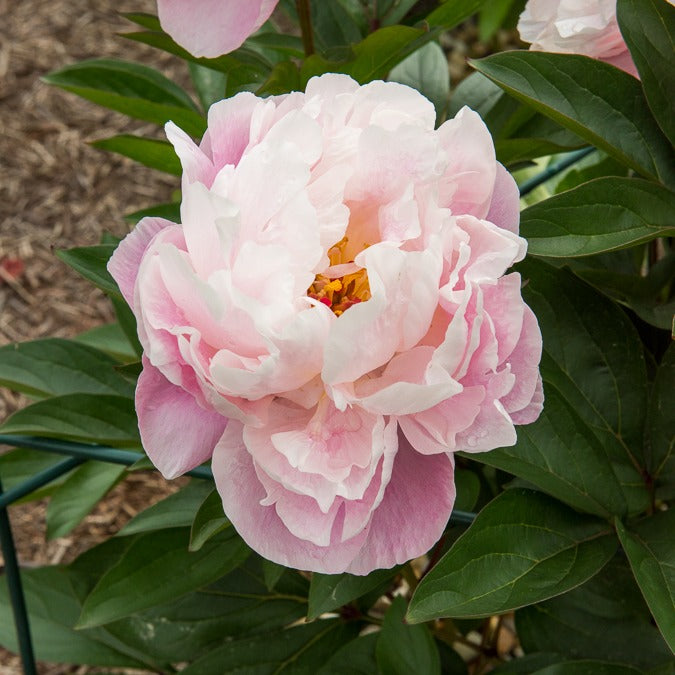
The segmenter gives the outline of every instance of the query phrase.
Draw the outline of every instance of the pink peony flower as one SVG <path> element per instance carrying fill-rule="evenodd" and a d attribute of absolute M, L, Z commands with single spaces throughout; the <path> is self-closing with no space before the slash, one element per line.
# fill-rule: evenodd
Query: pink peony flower
<path fill-rule="evenodd" d="M 454 504 L 453 451 L 479 452 L 516 443 L 515 425 L 534 421 L 542 408 L 542 389 L 538 369 L 542 341 L 535 316 L 521 299 L 519 274 L 505 272 L 526 253 L 526 241 L 518 236 L 519 196 L 514 180 L 496 160 L 491 136 L 476 112 L 466 109 L 434 131 L 435 107 L 412 88 L 378 81 L 360 86 L 348 76 L 329 74 L 310 80 L 306 92 L 262 99 L 245 92 L 210 107 L 207 131 L 199 147 L 171 122 L 166 132 L 183 164 L 182 225 L 147 217 L 121 243 L 108 265 L 136 316 L 145 356 L 136 397 L 141 436 L 148 455 L 167 478 L 176 476 L 213 456 L 212 466 L 225 511 L 243 538 L 263 556 L 288 566 L 327 573 L 366 574 L 377 567 L 389 567 L 425 553 L 440 537 Z"/>
<path fill-rule="evenodd" d="M 639 77 L 634 63 L 622 36 L 616 19 L 616 0 L 529 0 L 519 20 L 518 29 L 522 40 L 531 43 L 530 50 L 580 54 L 607 62 L 635 76 Z"/>
<path fill-rule="evenodd" d="M 259 29 L 272 13 L 279 0 L 157 0 L 159 20 L 162 27 L 176 42 L 194 56 L 212 58 L 231 52 L 241 46 L 247 37 Z"/>

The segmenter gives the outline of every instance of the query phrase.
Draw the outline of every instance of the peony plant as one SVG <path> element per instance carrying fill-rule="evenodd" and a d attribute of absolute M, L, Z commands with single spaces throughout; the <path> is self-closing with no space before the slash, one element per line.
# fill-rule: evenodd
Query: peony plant
<path fill-rule="evenodd" d="M 673 665 L 674 381 L 675 160 L 672 108 L 675 8 L 669 0 L 528 3 L 518 28 L 533 49 L 499 51 L 494 40 L 463 81 L 449 83 L 446 46 L 467 35 L 456 27 L 477 21 L 483 38 L 516 27 L 515 2 L 417 2 L 158 0 L 158 15 L 126 14 L 138 28 L 126 35 L 189 63 L 190 91 L 145 64 L 95 59 L 62 67 L 45 81 L 164 130 L 167 141 L 124 134 L 94 143 L 176 176 L 177 198 L 129 215 L 130 232 L 121 240 L 104 233 L 100 245 L 56 253 L 110 296 L 119 320 L 73 340 L 48 339 L 0 348 L 0 382 L 36 399 L 0 425 L 0 438 L 19 447 L 0 457 L 0 478 L 18 483 L 28 464 L 56 472 L 49 450 L 158 468 L 166 477 L 192 476 L 179 491 L 135 516 L 123 529 L 69 564 L 22 571 L 37 656 L 48 661 L 184 673 L 472 673 L 667 673 Z M 49 488 L 48 533 L 63 537 L 125 475 L 122 467 L 92 460 Z M 0 644 L 16 650 L 7 590 L 0 588 Z"/>

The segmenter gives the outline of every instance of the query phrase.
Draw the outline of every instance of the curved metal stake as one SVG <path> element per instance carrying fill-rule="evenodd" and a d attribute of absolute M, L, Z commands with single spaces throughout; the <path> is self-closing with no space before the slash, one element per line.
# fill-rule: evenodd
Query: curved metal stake
<path fill-rule="evenodd" d="M 5 573 L 9 591 L 10 600 L 12 607 L 20 654 L 23 666 L 24 675 L 37 675 L 37 673 L 27 613 L 17 558 L 8 515 L 7 508 L 0 508 L 0 543 L 5 563 Z M 0 481 L 0 496 L 3 492 L 2 485 Z"/>

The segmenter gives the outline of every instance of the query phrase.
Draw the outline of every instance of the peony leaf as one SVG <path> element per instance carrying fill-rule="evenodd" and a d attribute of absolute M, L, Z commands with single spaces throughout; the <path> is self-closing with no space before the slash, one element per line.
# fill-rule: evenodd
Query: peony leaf
<path fill-rule="evenodd" d="M 314 573 L 310 583 L 308 617 L 309 621 L 315 619 L 324 613 L 332 611 L 364 595 L 394 576 L 399 568 L 383 570 L 376 570 L 365 576 L 357 576 L 349 574 L 343 574 L 329 575 Z"/>
<path fill-rule="evenodd" d="M 203 500 L 212 490 L 211 482 L 198 479 L 194 479 L 187 486 L 140 512 L 119 531 L 119 536 L 126 536 L 139 533 L 178 527 L 188 527 L 192 524 L 195 514 Z"/>
<path fill-rule="evenodd" d="M 673 113 L 673 93 L 675 89 L 675 72 L 673 68 L 673 55 L 675 48 L 675 8 L 671 3 L 664 0 L 617 0 L 617 19 L 623 36 L 639 73 L 646 98 L 654 116 L 671 143 L 675 145 L 675 117 Z"/>
<path fill-rule="evenodd" d="M 155 531 L 148 534 L 138 535 L 116 563 L 105 572 L 84 602 L 77 628 L 87 628 L 108 623 L 178 597 L 212 582 L 241 564 L 251 551 L 231 528 L 205 545 L 200 551 L 192 553 L 188 551 L 189 531 L 185 528 L 173 528 Z"/>
<path fill-rule="evenodd" d="M 585 516 L 538 492 L 516 489 L 501 494 L 484 508 L 470 527 L 422 580 L 414 593 L 407 618 L 416 623 L 442 617 L 480 617 L 507 611 L 558 595 L 581 584 L 601 569 L 616 551 L 616 540 L 606 521 Z"/>
<path fill-rule="evenodd" d="M 648 506 L 648 495 L 641 471 L 644 465 L 643 446 L 644 425 L 647 413 L 647 382 L 645 361 L 642 344 L 635 328 L 625 314 L 610 300 L 566 270 L 559 270 L 533 258 L 518 266 L 524 280 L 523 297 L 536 314 L 542 331 L 544 348 L 541 370 L 545 382 L 553 385 L 567 403 L 599 439 L 611 463 L 627 502 L 629 513 L 639 513 Z"/>
<path fill-rule="evenodd" d="M 447 59 L 440 45 L 436 42 L 430 42 L 396 65 L 389 73 L 388 80 L 398 82 L 415 88 L 433 103 L 436 109 L 437 121 L 444 119 L 447 107 L 450 88 L 449 76 L 447 70 Z"/>
<path fill-rule="evenodd" d="M 233 675 L 246 672 L 253 673 L 274 673 L 278 675 L 314 675 L 333 653 L 343 645 L 355 638 L 358 631 L 357 625 L 344 623 L 339 619 L 317 621 L 285 629 L 280 629 L 260 635 L 230 640 L 203 656 L 180 672 L 184 675 Z"/>
<path fill-rule="evenodd" d="M 648 438 L 645 451 L 647 459 L 647 466 L 652 479 L 656 484 L 658 490 L 661 485 L 668 486 L 672 492 L 675 488 L 675 416 L 673 412 L 675 408 L 675 345 L 672 341 L 663 358 L 655 378 L 652 390 L 647 427 Z"/>
<path fill-rule="evenodd" d="M 25 570 L 21 574 L 36 658 L 46 661 L 84 664 L 106 667 L 153 668 L 154 664 L 151 659 L 134 657 L 121 651 L 118 645 L 112 647 L 101 630 L 80 631 L 73 628 L 80 609 L 80 603 L 73 587 L 78 579 L 71 571 L 61 567 L 52 566 Z M 0 588 L 0 645 L 18 653 L 15 628 L 6 583 L 1 583 Z"/>
<path fill-rule="evenodd" d="M 443 3 L 435 10 L 428 15 L 425 20 L 431 27 L 435 27 L 439 26 L 446 30 L 453 28 L 467 19 L 473 14 L 477 12 L 483 5 L 487 4 L 486 0 L 454 0 L 450 2 Z"/>
<path fill-rule="evenodd" d="M 53 493 L 47 508 L 46 520 L 47 524 L 47 540 L 65 536 L 71 532 L 121 478 L 126 470 L 124 466 L 95 461 L 89 461 L 76 468 Z"/>
<path fill-rule="evenodd" d="M 109 444 L 115 446 L 140 446 L 140 441 L 133 399 L 121 396 L 84 394 L 67 394 L 39 401 L 19 410 L 9 417 L 0 428 L 0 433 L 43 436 L 89 443 Z"/>
<path fill-rule="evenodd" d="M 173 175 L 180 176 L 182 172 L 181 164 L 171 144 L 165 141 L 152 139 L 126 134 L 120 134 L 112 137 L 91 142 L 92 147 L 117 153 L 134 160 L 144 165 Z"/>
<path fill-rule="evenodd" d="M 377 667 L 376 656 L 376 646 L 379 636 L 375 633 L 371 633 L 359 637 L 349 642 L 338 650 L 318 672 L 317 675 L 372 675 L 379 672 Z"/>
<path fill-rule="evenodd" d="M 511 51 L 493 55 L 472 63 L 475 67 L 512 95 L 528 104 L 644 176 L 671 185 L 675 184 L 675 153 L 652 116 L 638 81 L 634 77 L 607 64 L 584 56 L 538 52 Z"/>
<path fill-rule="evenodd" d="M 206 128 L 206 120 L 198 113 L 197 108 L 187 93 L 156 70 L 133 62 L 103 59 L 92 59 L 70 65 L 42 77 L 44 81 L 76 94 L 95 103 L 135 118 L 162 125 L 171 120 L 190 134 L 200 138 Z"/>
<path fill-rule="evenodd" d="M 533 484 L 571 506 L 587 513 L 605 517 L 615 514 L 623 514 L 626 510 L 626 501 L 603 446 L 590 429 L 552 384 L 545 385 L 545 407 L 535 423 L 518 427 L 518 441 L 515 446 L 497 449 L 487 453 L 471 454 L 472 458 L 511 473 Z"/>
<path fill-rule="evenodd" d="M 616 524 L 618 535 L 638 584 L 663 636 L 673 652 L 675 652 L 675 536 L 675 513 L 672 509 L 654 515 L 639 522 L 628 529 L 617 519 Z"/>
<path fill-rule="evenodd" d="M 267 633 L 295 623 L 305 615 L 307 582 L 295 572 L 287 570 L 278 583 L 279 592 L 271 593 L 265 588 L 261 570 L 261 559 L 253 554 L 244 564 L 227 574 L 214 585 L 206 587 L 107 625 L 105 629 L 127 647 L 156 659 L 175 663 L 194 661 L 223 644 L 224 638 L 241 637 Z"/>
<path fill-rule="evenodd" d="M 593 660 L 579 660 L 559 663 L 548 666 L 536 671 L 533 675 L 586 675 L 591 672 L 594 675 L 639 675 L 642 671 L 630 666 Z"/>
<path fill-rule="evenodd" d="M 118 244 L 99 244 L 99 245 L 66 249 L 59 249 L 55 251 L 56 256 L 71 267 L 85 278 L 92 282 L 102 290 L 113 297 L 121 297 L 118 286 L 106 268 L 107 263 Z"/>
<path fill-rule="evenodd" d="M 136 353 L 118 322 L 101 325 L 77 335 L 73 338 L 74 341 L 94 348 L 123 363 L 133 362 L 138 358 Z"/>
<path fill-rule="evenodd" d="M 619 553 L 602 572 L 581 586 L 561 596 L 517 611 L 515 616 L 517 632 L 526 653 L 549 652 L 558 654 L 560 659 L 597 659 L 634 666 L 645 672 L 661 665 L 666 666 L 665 673 L 672 664 L 672 655 L 656 627 L 652 624 L 651 617 L 623 555 Z"/>
<path fill-rule="evenodd" d="M 101 351 L 71 340 L 52 338 L 32 341 L 0 347 L 0 385 L 22 392 L 34 397 L 46 397 L 77 393 L 106 394 L 119 395 L 133 398 L 135 388 L 115 370 L 116 361 Z"/>
<path fill-rule="evenodd" d="M 415 672 L 424 673 L 430 675 L 440 675 L 441 671 L 440 657 L 431 634 L 426 626 L 405 624 L 406 600 L 402 597 L 397 597 L 393 601 L 385 616 L 376 647 L 376 655 L 379 672 L 383 675 L 405 675 Z"/>
<path fill-rule="evenodd" d="M 594 180 L 529 207 L 521 213 L 521 235 L 528 239 L 528 253 L 535 255 L 557 257 L 570 257 L 590 255 L 628 247 L 660 237 L 675 236 L 675 226 L 671 217 L 675 209 L 675 194 L 667 189 L 645 180 L 630 178 L 607 177 Z"/>
<path fill-rule="evenodd" d="M 203 499 L 197 510 L 191 523 L 191 527 L 189 551 L 198 551 L 209 539 L 230 526 L 230 524 L 223 511 L 222 501 L 217 491 L 213 488 Z"/>

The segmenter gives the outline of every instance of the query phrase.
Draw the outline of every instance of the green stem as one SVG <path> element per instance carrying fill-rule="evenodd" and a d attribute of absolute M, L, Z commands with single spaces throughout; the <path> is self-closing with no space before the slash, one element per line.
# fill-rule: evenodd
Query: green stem
<path fill-rule="evenodd" d="M 303 44 L 306 58 L 315 52 L 314 48 L 312 26 L 311 19 L 310 4 L 310 0 L 296 0 L 296 6 L 299 19 Z"/>

